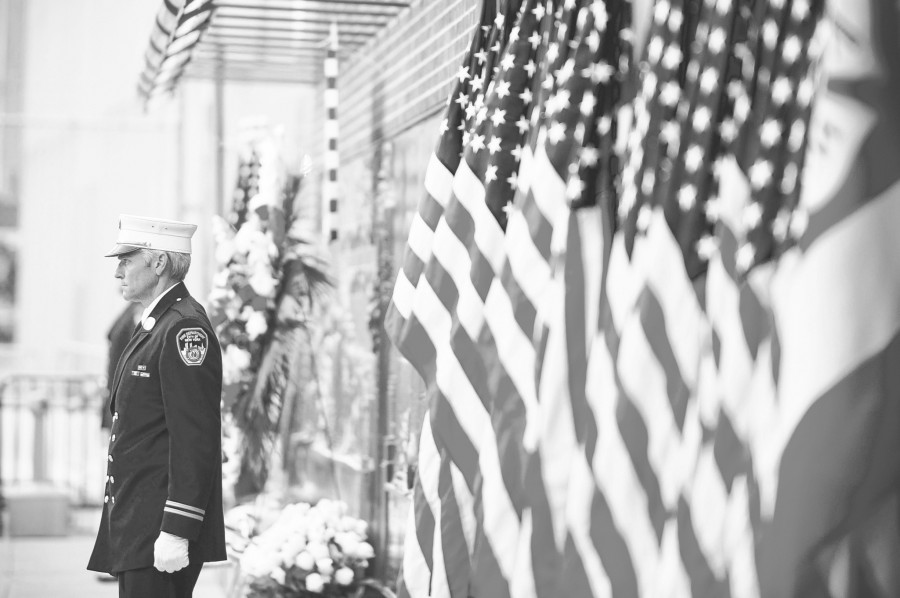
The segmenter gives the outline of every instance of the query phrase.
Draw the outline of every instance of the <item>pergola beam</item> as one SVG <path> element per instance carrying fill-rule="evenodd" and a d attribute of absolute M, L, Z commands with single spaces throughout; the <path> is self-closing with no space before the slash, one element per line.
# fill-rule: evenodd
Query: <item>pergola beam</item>
<path fill-rule="evenodd" d="M 356 52 L 411 3 L 404 0 L 193 0 L 212 16 L 206 21 L 192 19 L 182 13 L 187 0 L 163 0 L 160 12 L 167 26 L 160 28 L 158 19 L 148 50 L 148 71 L 141 76 L 140 90 L 146 99 L 154 92 L 154 88 L 172 89 L 180 76 L 250 80 L 302 81 L 312 83 L 323 81 L 322 63 L 331 26 L 336 24 L 340 45 L 339 56 L 346 57 Z M 178 41 L 165 34 L 176 24 L 181 27 Z M 176 63 L 172 57 L 178 55 L 187 58 Z"/>

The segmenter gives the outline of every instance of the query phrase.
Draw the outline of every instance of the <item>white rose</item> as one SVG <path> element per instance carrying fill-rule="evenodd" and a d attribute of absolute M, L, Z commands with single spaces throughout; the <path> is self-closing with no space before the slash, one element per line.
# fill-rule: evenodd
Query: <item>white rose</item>
<path fill-rule="evenodd" d="M 353 517 L 345 515 L 341 518 L 337 527 L 339 531 L 344 532 L 352 532 L 356 530 L 358 525 L 359 520 Z"/>
<path fill-rule="evenodd" d="M 323 544 L 325 543 L 327 538 L 325 534 L 324 529 L 320 524 L 307 530 L 308 539 L 310 543 Z"/>
<path fill-rule="evenodd" d="M 324 580 L 320 574 L 314 573 L 310 573 L 306 578 L 305 584 L 308 591 L 315 593 L 321 593 L 324 588 Z"/>
<path fill-rule="evenodd" d="M 260 563 L 261 561 L 258 547 L 251 543 L 245 550 L 241 556 L 240 561 L 240 567 L 245 574 L 252 576 L 257 575 L 260 568 Z"/>
<path fill-rule="evenodd" d="M 340 585 L 345 586 L 349 585 L 353 582 L 354 578 L 354 572 L 350 568 L 346 567 L 342 567 L 336 571 L 334 578 L 336 582 Z"/>
<path fill-rule="evenodd" d="M 355 533 L 349 532 L 340 532 L 335 535 L 334 541 L 340 546 L 342 552 L 346 554 L 354 554 L 356 547 L 360 540 L 360 539 Z"/>
<path fill-rule="evenodd" d="M 266 332 L 268 325 L 265 316 L 259 311 L 252 310 L 252 311 L 247 320 L 245 328 L 249 338 L 252 341 Z"/>
<path fill-rule="evenodd" d="M 228 345 L 223 355 L 223 383 L 228 384 L 239 381 L 242 373 L 250 365 L 250 353 L 244 350 L 235 345 Z"/>
<path fill-rule="evenodd" d="M 301 551 L 297 556 L 294 562 L 295 565 L 303 570 L 310 571 L 314 568 L 315 564 L 315 560 L 311 554 L 306 551 Z"/>
<path fill-rule="evenodd" d="M 216 261 L 220 266 L 225 266 L 234 256 L 236 247 L 234 242 L 230 239 L 223 239 L 216 241 L 215 255 Z"/>
<path fill-rule="evenodd" d="M 225 316 L 227 320 L 232 321 L 236 320 L 240 314 L 240 306 L 238 301 L 230 301 L 225 305 L 224 310 Z M 229 295 L 231 296 L 231 292 Z"/>
<path fill-rule="evenodd" d="M 357 547 L 355 553 L 355 557 L 362 559 L 370 559 L 375 556 L 374 549 L 370 543 L 366 542 L 361 542 Z"/>
<path fill-rule="evenodd" d="M 284 569 L 280 567 L 277 567 L 270 572 L 270 577 L 276 581 L 280 585 L 284 585 L 285 581 L 286 573 Z"/>
<path fill-rule="evenodd" d="M 367 534 L 368 522 L 364 520 L 357 520 L 356 523 L 355 531 L 361 538 L 365 538 Z"/>
<path fill-rule="evenodd" d="M 311 539 L 306 549 L 313 557 L 316 560 L 327 558 L 330 556 L 327 546 L 323 542 L 313 541 Z"/>
<path fill-rule="evenodd" d="M 285 566 L 290 566 L 305 546 L 305 539 L 301 536 L 297 536 L 295 535 L 288 539 L 282 547 L 281 552 L 282 558 Z"/>
<path fill-rule="evenodd" d="M 334 571 L 333 564 L 333 560 L 330 558 L 321 558 L 316 561 L 316 568 L 319 573 L 326 576 L 331 575 Z"/>
<path fill-rule="evenodd" d="M 223 303 L 227 299 L 229 294 L 229 290 L 223 287 L 216 286 L 211 290 L 209 295 L 208 300 L 210 304 L 214 304 Z"/>
<path fill-rule="evenodd" d="M 256 269 L 248 281 L 250 285 L 257 294 L 263 297 L 269 298 L 274 297 L 277 283 L 275 279 L 266 271 L 262 269 Z"/>
<path fill-rule="evenodd" d="M 242 555 L 240 563 L 241 567 L 248 575 L 258 577 L 269 575 L 274 569 L 280 565 L 280 560 L 279 556 L 266 549 L 255 544 L 250 544 Z"/>

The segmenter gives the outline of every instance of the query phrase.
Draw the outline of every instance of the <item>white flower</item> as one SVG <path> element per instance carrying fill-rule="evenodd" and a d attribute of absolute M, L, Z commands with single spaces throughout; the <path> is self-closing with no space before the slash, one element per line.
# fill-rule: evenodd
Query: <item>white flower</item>
<path fill-rule="evenodd" d="M 215 250 L 215 258 L 218 265 L 222 267 L 227 265 L 235 255 L 236 249 L 236 245 L 232 239 L 221 238 L 223 239 L 217 239 Z M 227 273 L 227 269 L 223 271 Z"/>
<path fill-rule="evenodd" d="M 247 281 L 255 292 L 262 297 L 273 298 L 277 287 L 277 282 L 273 276 L 268 271 L 261 269 L 256 269 Z"/>
<path fill-rule="evenodd" d="M 366 542 L 361 542 L 358 546 L 355 552 L 355 556 L 360 559 L 370 559 L 375 556 L 374 549 L 370 543 Z"/>
<path fill-rule="evenodd" d="M 298 567 L 307 571 L 311 571 L 315 566 L 315 560 L 311 554 L 307 551 L 301 551 L 297 556 L 294 563 Z"/>
<path fill-rule="evenodd" d="M 307 591 L 315 593 L 321 593 L 324 588 L 324 580 L 321 575 L 316 573 L 312 573 L 306 577 L 305 583 Z"/>
<path fill-rule="evenodd" d="M 361 538 L 365 538 L 367 536 L 368 522 L 360 519 L 361 520 L 357 520 L 355 531 Z"/>
<path fill-rule="evenodd" d="M 283 585 L 285 582 L 285 578 L 286 574 L 284 569 L 280 567 L 276 567 L 270 574 L 270 577 L 276 581 L 279 585 Z"/>
<path fill-rule="evenodd" d="M 341 550 L 344 554 L 354 554 L 357 546 L 362 539 L 353 532 L 338 532 L 334 538 L 335 542 L 340 546 Z"/>
<path fill-rule="evenodd" d="M 222 357 L 223 363 L 223 382 L 226 384 L 234 383 L 239 381 L 243 372 L 250 366 L 250 356 L 249 352 L 234 345 L 228 345 Z"/>
<path fill-rule="evenodd" d="M 309 521 L 308 538 L 310 543 L 324 544 L 326 540 L 324 525 L 321 521 Z"/>
<path fill-rule="evenodd" d="M 298 535 L 294 535 L 288 539 L 282 547 L 280 552 L 285 566 L 290 566 L 305 547 L 305 537 Z"/>
<path fill-rule="evenodd" d="M 255 544 L 250 544 L 242 555 L 240 562 L 241 569 L 249 576 L 262 577 L 269 575 L 275 568 L 280 566 L 280 560 L 279 555 L 267 549 Z"/>
<path fill-rule="evenodd" d="M 262 312 L 250 309 L 252 313 L 248 314 L 245 328 L 249 338 L 252 341 L 259 337 L 267 331 L 268 325 L 265 316 Z"/>
<path fill-rule="evenodd" d="M 321 558 L 316 561 L 316 567 L 317 571 L 323 575 L 330 575 L 334 572 L 333 561 L 331 558 Z"/>
<path fill-rule="evenodd" d="M 340 585 L 345 586 L 349 585 L 353 582 L 354 578 L 354 574 L 353 570 L 347 567 L 342 567 L 336 571 L 334 577 L 336 582 Z"/>
<path fill-rule="evenodd" d="M 330 554 L 327 547 L 323 542 L 317 541 L 313 541 L 311 536 L 310 541 L 306 549 L 317 562 L 320 559 L 328 558 Z"/>
<path fill-rule="evenodd" d="M 229 289 L 221 287 L 214 287 L 210 292 L 208 300 L 212 304 L 223 302 L 228 298 L 229 294 Z"/>
<path fill-rule="evenodd" d="M 240 313 L 240 302 L 232 300 L 237 296 L 232 292 L 234 291 L 229 291 L 228 294 L 229 299 L 233 299 L 225 305 L 224 313 L 226 317 L 229 321 L 234 321 L 239 317 Z"/>

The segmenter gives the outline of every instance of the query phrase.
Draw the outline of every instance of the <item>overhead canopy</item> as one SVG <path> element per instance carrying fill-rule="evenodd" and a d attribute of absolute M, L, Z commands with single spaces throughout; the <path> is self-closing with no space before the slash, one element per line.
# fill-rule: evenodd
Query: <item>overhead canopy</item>
<path fill-rule="evenodd" d="M 164 0 L 153 29 L 140 82 L 140 91 L 145 98 L 173 89 L 182 76 L 204 78 L 222 77 L 233 80 L 277 81 L 315 84 L 323 78 L 322 67 L 331 24 L 337 25 L 341 56 L 346 56 L 357 50 L 411 2 L 402 0 Z"/>

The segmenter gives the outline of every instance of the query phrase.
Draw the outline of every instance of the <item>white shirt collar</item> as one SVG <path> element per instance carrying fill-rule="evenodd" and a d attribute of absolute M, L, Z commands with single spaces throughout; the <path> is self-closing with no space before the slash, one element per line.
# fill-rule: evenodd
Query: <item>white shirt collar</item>
<path fill-rule="evenodd" d="M 167 288 L 167 289 L 158 295 L 145 310 L 141 314 L 141 323 L 143 327 L 143 325 L 152 312 L 152 311 L 162 298 L 162 297 L 178 284 L 177 281 L 176 283 Z"/>

